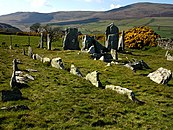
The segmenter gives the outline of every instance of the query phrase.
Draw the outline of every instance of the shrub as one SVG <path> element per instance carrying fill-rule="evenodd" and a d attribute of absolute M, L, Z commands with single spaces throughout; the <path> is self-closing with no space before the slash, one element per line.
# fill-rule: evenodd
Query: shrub
<path fill-rule="evenodd" d="M 144 47 L 144 46 L 148 46 L 153 47 L 157 46 L 157 41 L 155 40 L 161 36 L 157 34 L 153 31 L 153 30 L 146 26 L 141 26 L 139 27 L 135 27 L 125 32 L 125 46 L 129 48 L 138 49 L 140 49 Z"/>

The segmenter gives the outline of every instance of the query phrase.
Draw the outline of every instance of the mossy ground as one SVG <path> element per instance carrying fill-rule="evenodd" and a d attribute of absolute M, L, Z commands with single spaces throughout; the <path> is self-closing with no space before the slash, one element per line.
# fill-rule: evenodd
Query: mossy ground
<path fill-rule="evenodd" d="M 78 54 L 79 51 L 62 51 L 61 47 L 62 45 L 61 40 L 53 44 L 53 49 L 58 47 L 59 51 L 50 51 L 43 49 L 36 48 L 39 41 L 39 37 L 31 37 L 31 45 L 34 53 L 38 53 L 42 56 L 52 58 L 57 57 L 61 57 L 64 63 L 66 70 L 60 70 L 56 69 L 23 55 L 22 52 L 23 45 L 27 44 L 27 36 L 12 36 L 17 41 L 13 41 L 13 45 L 17 44 L 20 47 L 13 47 L 12 51 L 7 47 L 10 45 L 9 40 L 9 36 L 0 35 L 0 43 L 6 40 L 6 45 L 0 45 L 0 90 L 9 90 L 10 88 L 9 82 L 12 74 L 12 60 L 15 58 L 20 59 L 22 63 L 18 65 L 21 70 L 24 70 L 29 68 L 38 70 L 38 72 L 30 72 L 31 75 L 34 76 L 35 80 L 28 83 L 29 87 L 21 89 L 24 99 L 17 101 L 0 102 L 0 107 L 18 105 L 27 105 L 30 110 L 8 111 L 0 110 L 0 129 L 10 130 L 13 129 L 24 129 L 22 130 L 31 129 L 39 130 L 46 129 L 80 129 L 78 130 L 84 129 L 88 130 L 91 129 L 124 129 L 173 129 L 173 79 L 166 85 L 160 85 L 155 83 L 145 76 L 160 67 L 164 67 L 173 71 L 172 64 L 173 62 L 169 61 L 164 57 L 166 50 L 163 50 L 158 47 L 152 48 L 148 50 L 130 50 L 133 55 L 127 54 L 119 54 L 119 58 L 125 61 L 127 56 L 129 59 L 134 58 L 138 60 L 143 60 L 152 68 L 150 69 L 139 70 L 135 73 L 129 69 L 121 65 L 114 65 L 107 68 L 105 63 L 101 61 L 96 61 L 90 58 L 89 55 L 84 53 Z M 80 70 L 84 76 L 88 73 L 96 70 L 100 72 L 100 79 L 103 85 L 107 85 L 111 84 L 115 85 L 119 85 L 133 90 L 138 99 L 145 102 L 145 104 L 141 105 L 134 103 L 125 96 L 112 91 L 94 87 L 89 81 L 73 75 L 68 72 L 71 63 L 74 63 Z"/>

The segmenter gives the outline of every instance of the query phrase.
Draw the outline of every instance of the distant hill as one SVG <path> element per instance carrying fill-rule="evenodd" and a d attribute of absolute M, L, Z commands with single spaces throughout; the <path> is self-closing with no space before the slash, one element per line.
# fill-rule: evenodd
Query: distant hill
<path fill-rule="evenodd" d="M 55 23 L 61 25 L 67 25 L 72 23 L 77 24 L 88 23 L 95 22 L 101 20 L 113 20 L 122 19 L 135 18 L 154 17 L 173 17 L 173 4 L 169 4 L 151 3 L 137 3 L 129 5 L 122 7 L 106 11 L 102 11 L 98 12 L 94 11 L 64 11 L 49 13 L 28 12 L 19 12 L 0 16 L 0 22 L 12 24 L 10 25 L 19 25 L 17 26 L 26 25 L 30 25 L 37 22 L 42 23 Z"/>
<path fill-rule="evenodd" d="M 23 32 L 21 30 L 15 27 L 8 24 L 2 23 L 0 23 L 0 33 L 10 33 Z"/>
<path fill-rule="evenodd" d="M 173 4 L 167 4 L 151 3 L 137 3 L 133 4 L 122 7 L 115 9 L 110 10 L 102 13 L 103 14 L 97 15 L 98 18 L 103 19 L 107 19 L 111 20 L 118 19 L 135 18 L 153 17 L 173 17 Z"/>

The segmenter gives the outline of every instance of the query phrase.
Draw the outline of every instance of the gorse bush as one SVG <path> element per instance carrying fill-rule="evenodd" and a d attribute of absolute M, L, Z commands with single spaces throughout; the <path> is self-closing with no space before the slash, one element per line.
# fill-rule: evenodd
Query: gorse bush
<path fill-rule="evenodd" d="M 126 31 L 125 34 L 125 46 L 129 48 L 138 49 L 140 49 L 144 47 L 145 46 L 149 46 L 153 47 L 157 46 L 157 41 L 155 40 L 161 36 L 157 34 L 152 30 L 152 29 L 146 26 L 141 26 L 139 27 L 135 27 L 131 29 Z"/>

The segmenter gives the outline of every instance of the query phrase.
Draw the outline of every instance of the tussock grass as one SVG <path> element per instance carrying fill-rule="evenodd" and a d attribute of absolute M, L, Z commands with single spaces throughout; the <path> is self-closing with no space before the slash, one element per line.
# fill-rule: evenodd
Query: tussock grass
<path fill-rule="evenodd" d="M 78 51 L 62 51 L 61 46 L 61 41 L 55 42 L 53 48 L 59 48 L 59 51 L 48 51 L 44 49 L 36 48 L 37 44 L 34 42 L 39 41 L 39 37 L 32 37 L 31 44 L 33 48 L 33 52 L 50 58 L 61 57 L 65 65 L 65 70 L 59 70 L 43 64 L 39 61 L 34 60 L 26 56 L 22 55 L 22 47 L 28 37 L 21 37 L 23 42 L 18 42 L 19 47 L 13 47 L 13 50 L 10 50 L 6 47 L 0 46 L 0 90 L 9 90 L 10 88 L 9 82 L 12 74 L 12 60 L 15 58 L 20 59 L 22 63 L 17 66 L 22 70 L 24 70 L 29 68 L 38 70 L 38 72 L 30 72 L 31 75 L 34 76 L 35 80 L 28 83 L 29 87 L 21 89 L 24 99 L 17 101 L 0 102 L 0 108 L 4 106 L 21 105 L 27 105 L 30 110 L 8 111 L 0 110 L 0 129 L 59 129 L 129 129 L 173 129 L 173 123 L 172 121 L 173 117 L 173 80 L 170 81 L 168 85 L 158 85 L 145 76 L 160 67 L 164 67 L 173 71 L 172 62 L 167 60 L 164 56 L 166 51 L 158 47 L 145 50 L 131 50 L 133 55 L 127 54 L 119 54 L 119 57 L 125 61 L 127 56 L 130 59 L 134 58 L 139 60 L 143 60 L 152 68 L 148 70 L 140 70 L 135 73 L 121 65 L 114 65 L 110 67 L 106 67 L 106 63 L 99 61 L 95 61 L 89 57 L 89 55 L 84 53 L 78 54 Z M 88 73 L 96 70 L 100 72 L 100 79 L 103 85 L 110 85 L 108 84 L 119 85 L 131 89 L 135 92 L 136 97 L 145 102 L 144 106 L 131 102 L 126 96 L 118 94 L 113 91 L 94 87 L 89 81 L 73 75 L 67 71 L 73 62 L 80 70 L 84 76 Z M 0 39 L 4 38 L 4 36 L 0 35 Z"/>

